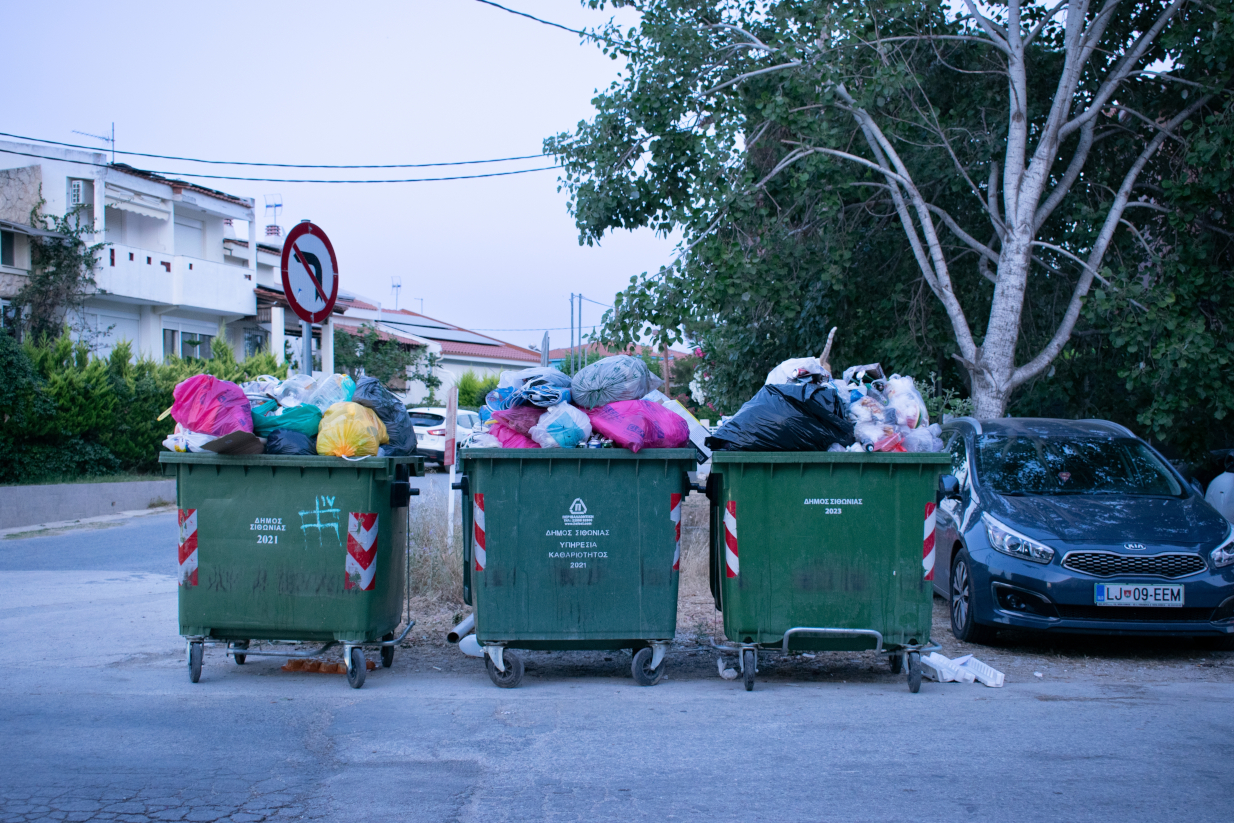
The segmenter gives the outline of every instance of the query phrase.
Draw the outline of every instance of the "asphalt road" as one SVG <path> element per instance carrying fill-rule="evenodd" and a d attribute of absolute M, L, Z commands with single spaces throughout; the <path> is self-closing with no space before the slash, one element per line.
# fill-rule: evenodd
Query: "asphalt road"
<path fill-rule="evenodd" d="M 441 672 L 413 668 L 415 650 L 400 650 L 394 669 L 372 671 L 363 690 L 349 690 L 342 676 L 281 672 L 278 659 L 253 659 L 241 668 L 210 649 L 200 684 L 189 683 L 177 627 L 173 516 L 155 515 L 105 528 L 0 542 L 0 647 L 7 651 L 0 678 L 0 820 L 414 820 L 758 820 L 1205 821 L 1229 820 L 1229 764 L 1234 753 L 1234 684 L 1227 682 L 1104 682 L 1089 680 L 1010 682 L 1003 689 L 926 683 L 915 696 L 896 677 L 844 682 L 760 680 L 755 692 L 685 667 L 654 688 L 640 688 L 619 675 L 583 676 L 551 655 L 533 655 L 528 677 L 516 691 L 495 689 L 478 664 Z"/>

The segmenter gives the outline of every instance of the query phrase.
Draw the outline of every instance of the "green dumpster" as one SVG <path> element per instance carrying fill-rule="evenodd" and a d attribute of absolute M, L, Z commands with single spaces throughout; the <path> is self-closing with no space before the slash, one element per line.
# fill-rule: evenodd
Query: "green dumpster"
<path fill-rule="evenodd" d="M 501 687 L 515 687 L 524 675 L 521 658 L 507 649 L 556 650 L 599 650 L 628 648 L 635 651 L 632 670 L 638 684 L 654 685 L 665 671 L 664 654 L 676 630 L 681 501 L 690 491 L 688 473 L 698 467 L 693 449 L 646 449 L 637 454 L 621 449 L 463 449 L 464 476 L 455 487 L 463 489 L 464 600 L 474 607 L 476 638 L 485 651 L 486 666 L 493 681 Z"/>
<path fill-rule="evenodd" d="M 341 642 L 352 687 L 363 686 L 366 668 L 363 646 L 380 646 L 383 666 L 392 664 L 396 630 L 401 622 L 406 584 L 407 511 L 411 495 L 410 477 L 423 475 L 423 457 L 370 457 L 354 460 L 323 456 L 233 455 L 161 452 L 164 473 L 176 476 L 179 529 L 179 631 L 187 640 L 191 681 L 198 682 L 205 645 L 223 645 L 239 665 L 249 656 L 311 656 Z M 299 654 L 251 649 L 250 640 L 320 641 L 326 644 L 316 652 Z"/>
<path fill-rule="evenodd" d="M 711 587 L 730 644 L 719 647 L 738 653 L 747 691 L 753 688 L 759 651 L 875 650 L 889 654 L 892 672 L 907 671 L 912 692 L 920 686 L 920 651 L 931 648 L 933 544 L 933 514 L 939 478 L 951 461 L 948 453 L 715 452 L 707 487 L 711 513 Z"/>

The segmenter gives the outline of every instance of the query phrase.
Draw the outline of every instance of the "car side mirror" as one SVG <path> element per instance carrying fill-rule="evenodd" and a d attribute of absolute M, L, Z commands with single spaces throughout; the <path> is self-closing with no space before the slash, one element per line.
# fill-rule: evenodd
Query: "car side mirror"
<path fill-rule="evenodd" d="M 1195 478 L 1190 478 L 1190 485 L 1194 488 L 1196 492 L 1202 496 L 1204 495 L 1204 489 L 1202 485 L 1199 480 Z"/>
<path fill-rule="evenodd" d="M 957 478 L 952 475 L 948 474 L 940 476 L 938 483 L 938 503 L 946 499 L 961 500 L 960 484 Z"/>

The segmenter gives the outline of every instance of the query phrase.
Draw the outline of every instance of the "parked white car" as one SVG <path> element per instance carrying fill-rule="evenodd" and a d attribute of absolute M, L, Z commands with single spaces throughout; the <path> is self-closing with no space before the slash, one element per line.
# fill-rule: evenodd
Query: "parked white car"
<path fill-rule="evenodd" d="M 445 426 L 447 409 L 443 407 L 409 407 L 408 411 L 415 431 L 417 442 L 417 453 L 424 455 L 427 460 L 443 463 L 446 434 Z M 474 412 L 459 410 L 456 416 L 456 447 L 460 447 L 472 431 L 480 422 L 479 416 Z"/>

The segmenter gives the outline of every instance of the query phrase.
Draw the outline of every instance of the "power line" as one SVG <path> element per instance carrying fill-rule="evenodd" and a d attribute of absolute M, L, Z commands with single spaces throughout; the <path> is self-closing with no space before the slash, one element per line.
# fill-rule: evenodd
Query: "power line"
<path fill-rule="evenodd" d="M 116 149 L 114 153 L 130 156 L 204 164 L 283 168 L 324 169 L 384 169 L 423 168 L 483 164 L 542 158 L 547 155 L 539 154 L 490 159 L 413 164 L 371 164 L 367 165 L 351 164 L 346 165 L 314 164 L 300 164 L 215 160 L 127 151 Z M 98 151 L 97 147 L 0 132 L 0 136 L 23 140 L 91 151 Z"/>
<path fill-rule="evenodd" d="M 542 24 L 576 34 L 589 39 L 610 44 L 634 51 L 643 51 L 639 47 L 622 40 L 616 40 L 584 30 L 574 29 L 564 25 L 537 17 L 528 13 L 509 8 L 491 0 L 477 0 L 477 2 L 494 7 L 517 16 L 523 17 Z"/>
<path fill-rule="evenodd" d="M 507 176 L 549 170 L 559 167 L 556 164 L 551 166 L 511 171 L 441 177 L 390 179 L 346 179 L 342 180 L 320 179 L 296 179 L 247 177 L 220 175 L 211 175 L 143 169 L 133 169 L 133 171 L 159 175 L 173 178 L 186 177 L 202 179 L 255 182 L 330 184 L 373 184 L 408 183 L 463 180 Z M 46 156 L 0 148 L 0 153 L 4 153 L 40 159 L 44 159 L 102 168 L 117 167 L 116 164 L 99 163 Z"/>

